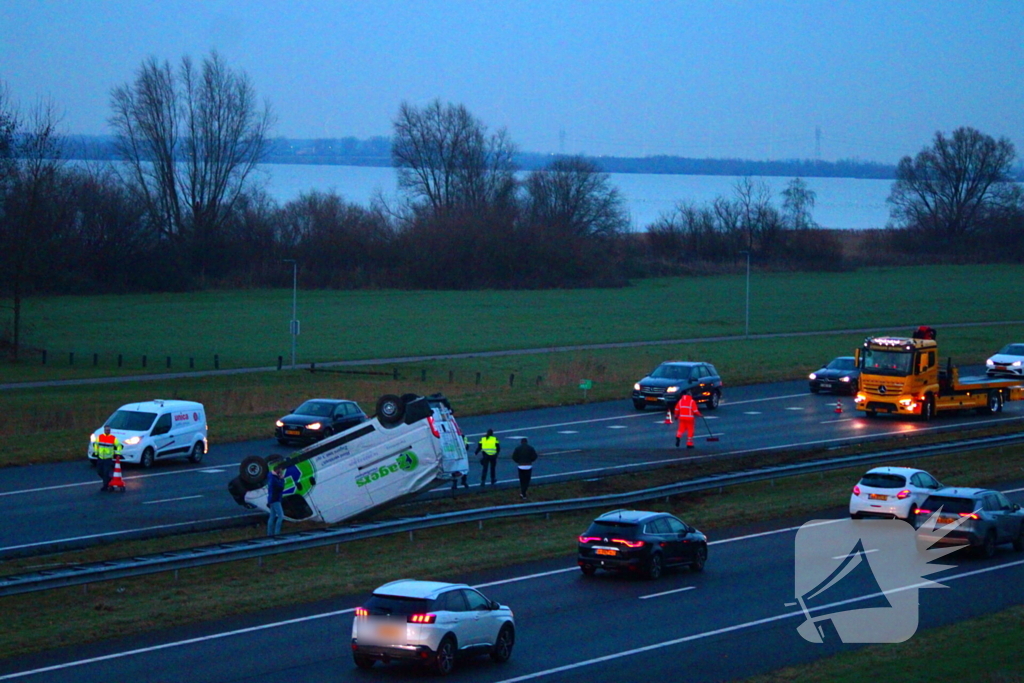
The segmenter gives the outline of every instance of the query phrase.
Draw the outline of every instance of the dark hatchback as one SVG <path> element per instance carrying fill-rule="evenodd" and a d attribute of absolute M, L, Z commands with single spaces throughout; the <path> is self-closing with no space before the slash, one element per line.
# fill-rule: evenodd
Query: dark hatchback
<path fill-rule="evenodd" d="M 671 408 L 676 404 L 683 393 L 690 392 L 697 402 L 710 409 L 716 409 L 721 401 L 723 384 L 722 379 L 713 365 L 705 362 L 677 361 L 670 361 L 662 363 L 648 375 L 635 384 L 631 396 L 634 407 L 638 410 L 643 410 L 650 406 L 662 408 Z"/>
<path fill-rule="evenodd" d="M 279 443 L 286 444 L 293 442 L 309 443 L 321 440 L 365 421 L 368 417 L 355 401 L 317 398 L 306 401 L 293 411 L 276 421 L 275 435 Z"/>
<path fill-rule="evenodd" d="M 842 356 L 834 359 L 809 375 L 809 389 L 811 393 L 827 392 L 855 394 L 858 392 L 860 371 L 853 356 Z"/>
<path fill-rule="evenodd" d="M 947 487 L 938 490 L 928 497 L 915 512 L 913 523 L 921 540 L 933 545 L 957 545 L 971 547 L 984 557 L 993 557 L 997 546 L 1004 543 L 1012 543 L 1015 551 L 1024 551 L 1024 510 L 1000 492 L 988 489 Z M 958 522 L 956 528 L 944 534 L 940 528 Z"/>
<path fill-rule="evenodd" d="M 598 569 L 623 572 L 631 572 L 653 579 L 659 578 L 664 568 L 686 566 L 697 572 L 703 571 L 707 557 L 707 536 L 671 514 L 659 512 L 628 510 L 617 510 L 602 515 L 593 521 L 585 532 L 578 537 L 578 565 L 585 576 L 593 576 Z"/>

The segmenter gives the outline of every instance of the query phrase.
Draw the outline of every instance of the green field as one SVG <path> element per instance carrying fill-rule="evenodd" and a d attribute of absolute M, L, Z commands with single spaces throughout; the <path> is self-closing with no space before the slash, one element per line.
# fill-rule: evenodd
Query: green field
<path fill-rule="evenodd" d="M 745 278 L 741 275 L 641 280 L 626 288 L 529 291 L 299 291 L 298 316 L 302 324 L 297 356 L 299 363 L 537 348 L 572 345 L 663 340 L 745 334 Z M 23 345 L 36 349 L 23 364 L 0 366 L 0 382 L 117 373 L 117 355 L 124 357 L 121 372 L 139 373 L 144 354 L 149 372 L 166 372 L 166 357 L 172 358 L 172 370 L 184 370 L 193 357 L 196 369 L 210 369 L 217 354 L 223 367 L 275 366 L 279 356 L 291 362 L 291 290 L 251 290 L 120 296 L 30 298 L 23 303 Z M 1023 281 L 1024 266 L 987 265 L 867 269 L 844 273 L 754 273 L 751 278 L 749 333 L 756 335 L 858 328 L 889 328 L 926 323 L 937 327 L 954 322 L 990 322 L 1024 317 L 1008 303 L 1012 283 Z M 47 367 L 40 366 L 38 350 L 47 350 Z M 98 354 L 99 367 L 92 368 L 93 354 Z M 69 367 L 70 353 L 75 352 L 75 366 Z"/>

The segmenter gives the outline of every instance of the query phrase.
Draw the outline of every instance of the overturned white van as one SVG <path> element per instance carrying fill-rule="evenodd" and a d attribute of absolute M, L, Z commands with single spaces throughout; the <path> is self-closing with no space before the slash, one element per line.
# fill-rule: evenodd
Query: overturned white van
<path fill-rule="evenodd" d="M 120 407 L 91 435 L 87 455 L 90 460 L 95 460 L 95 444 L 104 426 L 110 426 L 112 434 L 118 438 L 122 445 L 121 458 L 128 463 L 137 463 L 144 467 L 151 467 L 157 460 L 186 457 L 193 463 L 200 463 L 208 450 L 208 428 L 203 403 L 183 400 L 155 399 L 148 401 L 127 404 Z"/>
<path fill-rule="evenodd" d="M 447 399 L 439 394 L 426 397 L 409 394 L 400 397 L 389 394 L 380 398 L 373 418 L 286 457 L 249 456 L 242 461 L 239 474 L 227 487 L 237 503 L 247 507 L 266 510 L 268 469 L 281 463 L 286 470 L 282 508 L 289 521 L 315 521 L 335 523 L 394 504 L 443 482 L 450 482 L 468 471 L 468 459 L 464 439 Z"/>

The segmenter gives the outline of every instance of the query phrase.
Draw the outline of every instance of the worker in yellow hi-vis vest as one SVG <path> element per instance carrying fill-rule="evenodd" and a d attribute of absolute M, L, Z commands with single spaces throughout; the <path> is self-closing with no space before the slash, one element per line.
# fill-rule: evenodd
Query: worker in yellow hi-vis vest
<path fill-rule="evenodd" d="M 103 433 L 99 435 L 94 443 L 93 449 L 97 459 L 97 472 L 103 482 L 102 491 L 111 491 L 110 482 L 113 476 L 114 466 L 114 457 L 120 457 L 122 446 L 120 440 L 111 433 L 110 425 L 105 425 Z"/>
<path fill-rule="evenodd" d="M 491 484 L 496 485 L 496 463 L 500 448 L 499 440 L 494 434 L 492 429 L 488 429 L 486 435 L 480 439 L 476 449 L 476 453 L 481 455 L 481 463 L 483 467 L 481 481 L 481 487 L 486 483 L 488 471 L 490 469 Z"/>

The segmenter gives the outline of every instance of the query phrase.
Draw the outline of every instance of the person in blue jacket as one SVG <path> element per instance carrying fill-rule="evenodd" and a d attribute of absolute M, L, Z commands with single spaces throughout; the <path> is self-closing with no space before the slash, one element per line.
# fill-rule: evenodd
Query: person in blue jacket
<path fill-rule="evenodd" d="M 267 503 L 269 514 L 267 525 L 267 536 L 274 536 L 280 533 L 284 516 L 282 505 L 284 486 L 284 468 L 280 463 L 274 466 L 268 481 L 268 494 Z"/>

